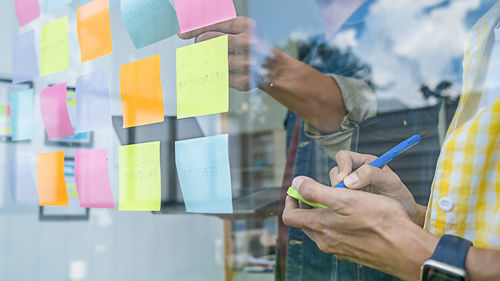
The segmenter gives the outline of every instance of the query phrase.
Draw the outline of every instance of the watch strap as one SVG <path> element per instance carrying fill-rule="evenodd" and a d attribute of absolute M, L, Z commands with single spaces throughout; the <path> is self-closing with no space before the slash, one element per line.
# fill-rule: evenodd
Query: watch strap
<path fill-rule="evenodd" d="M 440 240 L 431 258 L 432 259 L 461 269 L 465 269 L 465 262 L 467 254 L 469 249 L 473 244 L 469 241 L 463 238 L 451 235 L 443 235 Z"/>

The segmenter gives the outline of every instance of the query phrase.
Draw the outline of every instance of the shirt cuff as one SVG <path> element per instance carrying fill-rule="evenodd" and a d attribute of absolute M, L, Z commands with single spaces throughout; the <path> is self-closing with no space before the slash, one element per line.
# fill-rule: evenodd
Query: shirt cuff
<path fill-rule="evenodd" d="M 328 155 L 334 159 L 338 151 L 343 150 L 350 150 L 352 141 L 352 133 L 359 122 L 375 116 L 377 108 L 377 100 L 374 92 L 364 81 L 357 79 L 349 78 L 333 74 L 327 74 L 335 80 L 340 89 L 343 98 L 347 113 L 341 124 L 341 130 L 330 134 L 325 134 L 309 123 L 305 122 L 304 131 L 307 136 L 314 139 L 325 151 Z"/>

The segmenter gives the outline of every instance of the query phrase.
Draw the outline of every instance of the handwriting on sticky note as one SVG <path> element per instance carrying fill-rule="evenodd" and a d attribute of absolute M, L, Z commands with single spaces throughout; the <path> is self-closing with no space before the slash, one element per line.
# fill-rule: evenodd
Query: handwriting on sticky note
<path fill-rule="evenodd" d="M 15 0 L 16 13 L 18 20 L 20 26 L 23 26 L 32 21 L 36 19 L 40 16 L 40 8 L 38 0 Z"/>
<path fill-rule="evenodd" d="M 66 83 L 63 83 L 44 89 L 40 96 L 40 105 L 42 116 L 46 131 L 50 139 L 53 139 L 65 137 L 74 136 L 74 132 L 69 117 L 66 102 L 66 96 L 67 88 Z"/>
<path fill-rule="evenodd" d="M 228 42 L 228 37 L 227 35 L 177 49 L 177 61 L 176 65 L 177 73 L 177 112 L 178 118 L 184 118 L 226 112 L 228 111 L 229 103 Z"/>
<path fill-rule="evenodd" d="M 46 24 L 42 26 L 41 45 L 41 75 L 45 75 L 61 71 L 68 69 L 69 64 L 68 41 L 68 35 L 67 31 L 68 25 L 68 17 L 64 17 Z"/>
<path fill-rule="evenodd" d="M 228 135 L 219 135 L 214 136 L 175 142 L 176 165 L 184 201 L 188 212 L 205 213 L 229 213 L 233 212 L 232 201 L 231 180 L 228 151 Z"/>
<path fill-rule="evenodd" d="M 76 186 L 81 207 L 94 208 L 114 208 L 114 203 L 109 180 L 108 171 L 107 158 L 108 158 L 106 149 L 96 150 L 79 151 L 75 152 L 75 178 Z"/>
<path fill-rule="evenodd" d="M 58 152 L 46 153 L 38 154 L 37 169 L 37 178 L 38 192 L 41 206 L 68 206 L 68 197 L 64 175 L 64 151 Z"/>
<path fill-rule="evenodd" d="M 11 112 L 11 116 L 12 138 L 13 141 L 21 141 L 28 140 L 32 139 L 33 135 L 34 127 L 34 93 L 33 89 L 29 89 L 25 90 L 11 93 L 9 97 L 9 101 Z"/>
<path fill-rule="evenodd" d="M 160 55 L 158 55 L 120 66 L 120 86 L 122 102 L 124 128 L 163 122 L 164 120 L 164 110 L 160 68 Z"/>
<path fill-rule="evenodd" d="M 119 148 L 119 184 L 120 188 L 119 197 L 119 210 L 131 210 L 154 211 L 160 210 L 161 202 L 161 176 L 160 153 L 160 142 L 152 142 L 139 144 L 123 146 Z"/>
<path fill-rule="evenodd" d="M 237 17 L 234 5 L 233 0 L 175 0 L 175 4 L 181 32 L 185 32 L 197 29 Z"/>
<path fill-rule="evenodd" d="M 18 35 L 14 41 L 13 52 L 13 83 L 15 84 L 33 80 L 38 77 L 38 66 L 36 54 L 35 43 L 35 34 L 33 29 L 29 31 Z"/>
<path fill-rule="evenodd" d="M 84 76 L 78 77 L 76 84 L 76 109 L 77 114 L 76 121 L 76 133 L 87 132 L 108 128 L 111 126 L 112 122 L 108 86 L 108 74 L 107 70 L 101 70 Z"/>
<path fill-rule="evenodd" d="M 122 16 L 128 32 L 136 48 L 141 48 L 160 41 L 166 38 L 176 34 L 179 28 L 175 11 L 168 0 L 121 0 L 120 3 Z"/>

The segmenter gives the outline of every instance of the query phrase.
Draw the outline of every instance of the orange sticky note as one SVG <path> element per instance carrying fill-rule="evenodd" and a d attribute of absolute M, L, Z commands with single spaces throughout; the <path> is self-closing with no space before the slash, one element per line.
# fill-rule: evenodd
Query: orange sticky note
<path fill-rule="evenodd" d="M 120 66 L 120 84 L 123 114 L 123 127 L 126 128 L 162 122 L 164 121 L 164 109 L 161 79 L 160 64 L 160 55 L 156 55 L 148 58 L 124 65 Z"/>
<path fill-rule="evenodd" d="M 77 13 L 77 26 L 79 42 L 80 46 L 81 58 L 82 63 L 108 54 L 112 53 L 112 42 L 110 22 L 109 11 L 109 4 L 108 0 L 95 0 L 78 8 Z"/>
<path fill-rule="evenodd" d="M 68 206 L 68 197 L 64 175 L 64 151 L 59 152 L 46 153 L 38 154 L 37 173 L 38 195 L 39 193 L 40 206 Z"/>

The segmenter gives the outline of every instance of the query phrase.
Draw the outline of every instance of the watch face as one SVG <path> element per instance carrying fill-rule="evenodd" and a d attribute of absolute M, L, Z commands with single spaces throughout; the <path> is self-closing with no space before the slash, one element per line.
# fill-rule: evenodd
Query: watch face
<path fill-rule="evenodd" d="M 423 278 L 422 281 L 466 281 L 465 277 L 456 273 L 448 271 L 444 269 L 430 266 L 424 266 L 423 274 Z"/>

